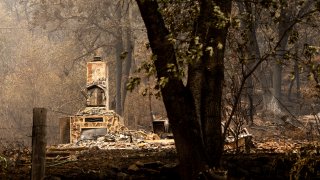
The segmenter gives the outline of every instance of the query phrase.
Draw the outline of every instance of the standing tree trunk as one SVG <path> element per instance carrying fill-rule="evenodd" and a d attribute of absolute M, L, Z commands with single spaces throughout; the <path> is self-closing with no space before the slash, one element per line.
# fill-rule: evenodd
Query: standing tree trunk
<path fill-rule="evenodd" d="M 221 103 L 224 72 L 224 51 L 228 26 L 229 22 L 216 14 L 217 8 L 225 16 L 229 16 L 231 9 L 231 1 L 220 1 L 204 0 L 200 1 L 200 13 L 194 28 L 195 37 L 203 45 L 199 50 L 203 55 L 188 64 L 188 81 L 186 87 L 181 78 L 169 69 L 168 65 L 174 65 L 178 70 L 177 60 L 174 47 L 171 42 L 167 38 L 170 33 L 166 27 L 157 2 L 153 0 L 136 0 L 146 27 L 151 49 L 156 58 L 154 62 L 156 69 L 158 83 L 165 79 L 168 81 L 161 89 L 163 99 L 169 120 L 172 127 L 180 164 L 181 179 L 196 179 L 201 171 L 204 173 L 208 168 L 219 167 L 223 148 L 223 142 L 221 130 Z M 219 23 L 226 25 L 217 26 Z"/>
<path fill-rule="evenodd" d="M 296 82 L 296 97 L 297 99 L 300 98 L 300 77 L 299 70 L 298 53 L 298 47 L 299 46 L 295 45 L 294 63 L 294 77 L 290 83 L 288 93 L 288 100 L 292 101 L 291 100 L 292 88 L 295 82 Z"/>
<path fill-rule="evenodd" d="M 299 99 L 300 97 L 300 78 L 299 65 L 297 59 L 295 62 L 294 68 L 296 83 L 296 98 Z"/>
<path fill-rule="evenodd" d="M 226 17 L 231 11 L 231 1 L 217 1 L 203 0 L 200 4 L 200 14 L 196 23 L 195 30 L 196 34 L 199 38 L 199 42 L 203 44 L 202 50 L 203 54 L 200 59 L 200 69 L 197 67 L 194 68 L 192 64 L 189 65 L 190 73 L 192 70 L 201 74 L 201 79 L 199 81 L 191 76 L 188 76 L 188 82 L 196 81 L 200 84 L 196 85 L 200 88 L 200 117 L 201 125 L 206 161 L 210 167 L 219 167 L 220 160 L 222 153 L 223 147 L 222 145 L 224 140 L 221 133 L 221 124 L 222 94 L 224 75 L 224 53 L 228 28 L 228 23 L 221 19 L 214 13 L 214 9 L 218 8 Z M 194 88 L 193 95 L 199 92 L 196 87 Z M 213 47 L 213 53 L 208 52 L 208 48 Z M 219 27 L 216 26 L 221 23 L 226 23 L 226 25 Z"/>
<path fill-rule="evenodd" d="M 122 115 L 123 111 L 122 107 L 121 94 L 122 76 L 122 65 L 123 57 L 122 59 L 123 47 L 123 41 L 122 37 L 123 33 L 122 26 L 121 27 L 122 21 L 121 22 L 122 17 L 121 12 L 121 8 L 119 7 L 116 12 L 119 24 L 117 35 L 116 46 L 115 44 L 116 58 L 116 104 L 115 111 L 120 115 Z"/>
<path fill-rule="evenodd" d="M 121 93 L 122 75 L 122 63 L 121 54 L 123 51 L 123 47 L 122 36 L 122 32 L 120 29 L 121 33 L 118 38 L 115 49 L 116 49 L 116 113 L 119 113 L 117 114 L 122 115 L 121 97 Z"/>
<path fill-rule="evenodd" d="M 276 59 L 274 63 L 273 74 L 273 97 L 271 100 L 270 104 L 272 108 L 274 113 L 277 114 L 281 113 L 281 110 L 279 106 L 279 102 L 277 102 L 281 100 L 282 90 L 281 92 L 282 76 L 282 62 L 286 53 L 287 44 L 289 36 L 288 30 L 291 23 L 288 14 L 287 10 L 283 8 L 281 8 L 280 19 L 278 27 L 278 33 L 279 45 L 276 49 Z"/>
<path fill-rule="evenodd" d="M 239 9 L 242 14 L 246 14 L 248 16 L 245 16 L 242 22 L 243 26 L 243 29 L 245 29 L 246 36 L 248 40 L 247 40 L 243 54 L 244 54 L 245 62 L 248 62 L 246 69 L 246 73 L 249 73 L 252 69 L 256 62 L 260 60 L 261 56 L 256 34 L 257 26 L 257 19 L 258 13 L 255 8 L 255 4 L 252 2 L 246 2 L 248 1 L 240 2 L 240 1 L 236 4 L 238 4 Z M 254 92 L 254 84 L 252 76 L 249 76 L 246 82 L 248 103 L 249 107 L 249 118 L 247 121 L 248 124 L 251 125 L 253 124 L 254 108 L 253 96 Z M 261 78 L 262 86 L 262 87 L 266 87 L 264 77 L 259 71 L 259 77 Z"/>
<path fill-rule="evenodd" d="M 126 85 L 127 85 L 130 72 L 132 64 L 133 59 L 134 41 L 132 37 L 132 29 L 131 24 L 132 16 L 132 12 L 129 1 L 127 4 L 128 8 L 128 15 L 126 31 L 126 37 L 127 55 L 125 59 L 123 76 L 123 80 L 122 95 L 121 94 L 122 102 L 121 100 L 122 109 L 124 112 L 124 107 L 127 94 L 127 92 Z"/>

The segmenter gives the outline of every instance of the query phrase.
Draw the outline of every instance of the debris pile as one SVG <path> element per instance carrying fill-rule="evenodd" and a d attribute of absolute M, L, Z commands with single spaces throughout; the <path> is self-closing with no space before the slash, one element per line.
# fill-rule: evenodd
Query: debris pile
<path fill-rule="evenodd" d="M 227 135 L 225 139 L 224 149 L 228 152 L 237 151 L 240 149 L 244 149 L 246 152 L 250 152 L 250 149 L 254 147 L 252 142 L 253 136 L 246 128 L 242 128 L 239 132 L 235 131 L 232 127 L 228 127 L 230 128 L 227 128 Z M 222 122 L 222 129 L 224 129 L 225 124 L 226 123 Z"/>
<path fill-rule="evenodd" d="M 79 116 L 92 115 L 113 115 L 114 112 L 110 110 L 109 110 L 105 107 L 86 107 L 86 108 L 80 111 L 75 115 Z"/>
<path fill-rule="evenodd" d="M 320 146 L 319 142 L 313 141 L 309 141 L 303 140 L 305 141 L 300 140 L 286 139 L 277 139 L 279 140 L 273 139 L 265 139 L 259 142 L 254 142 L 255 146 L 255 147 L 253 150 L 254 153 L 298 153 L 306 147 L 311 146 L 316 147 L 320 147 Z"/>
<path fill-rule="evenodd" d="M 68 144 L 60 144 L 51 147 L 63 149 L 66 148 L 74 148 L 85 147 L 89 148 L 93 147 L 97 147 L 100 149 L 146 149 L 169 148 L 175 148 L 173 139 L 161 139 L 157 134 L 151 133 L 147 133 L 141 130 L 139 131 L 128 130 L 121 133 L 106 134 L 106 135 L 98 137 L 92 140 L 80 140 L 76 143 Z"/>

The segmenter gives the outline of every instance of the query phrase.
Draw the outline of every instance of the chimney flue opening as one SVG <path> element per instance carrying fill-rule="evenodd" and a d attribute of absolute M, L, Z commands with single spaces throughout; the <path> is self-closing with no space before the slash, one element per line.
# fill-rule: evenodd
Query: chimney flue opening
<path fill-rule="evenodd" d="M 101 61 L 101 57 L 99 56 L 95 56 L 93 59 L 93 61 Z"/>

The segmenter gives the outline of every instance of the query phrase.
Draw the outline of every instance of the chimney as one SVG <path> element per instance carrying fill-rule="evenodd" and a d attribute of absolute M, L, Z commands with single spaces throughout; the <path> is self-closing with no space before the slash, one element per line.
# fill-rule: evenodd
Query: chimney
<path fill-rule="evenodd" d="M 105 106 L 109 111 L 109 103 L 108 82 L 108 67 L 106 62 L 102 61 L 102 58 L 99 56 L 95 56 L 91 62 L 87 62 L 87 91 L 90 96 L 88 96 L 87 102 L 87 106 Z"/>

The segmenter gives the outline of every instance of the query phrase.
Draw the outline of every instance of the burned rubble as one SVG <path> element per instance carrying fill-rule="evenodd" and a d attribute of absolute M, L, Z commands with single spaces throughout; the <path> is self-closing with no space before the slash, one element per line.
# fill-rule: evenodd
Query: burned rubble
<path fill-rule="evenodd" d="M 93 147 L 97 147 L 100 149 L 146 149 L 169 148 L 174 148 L 174 143 L 173 139 L 162 139 L 156 134 L 152 133 L 148 133 L 141 131 L 125 131 L 121 133 L 112 133 L 92 139 L 79 140 L 77 143 L 55 145 L 54 147 L 63 149 L 64 148 L 71 148 L 86 147 L 90 148 Z"/>

